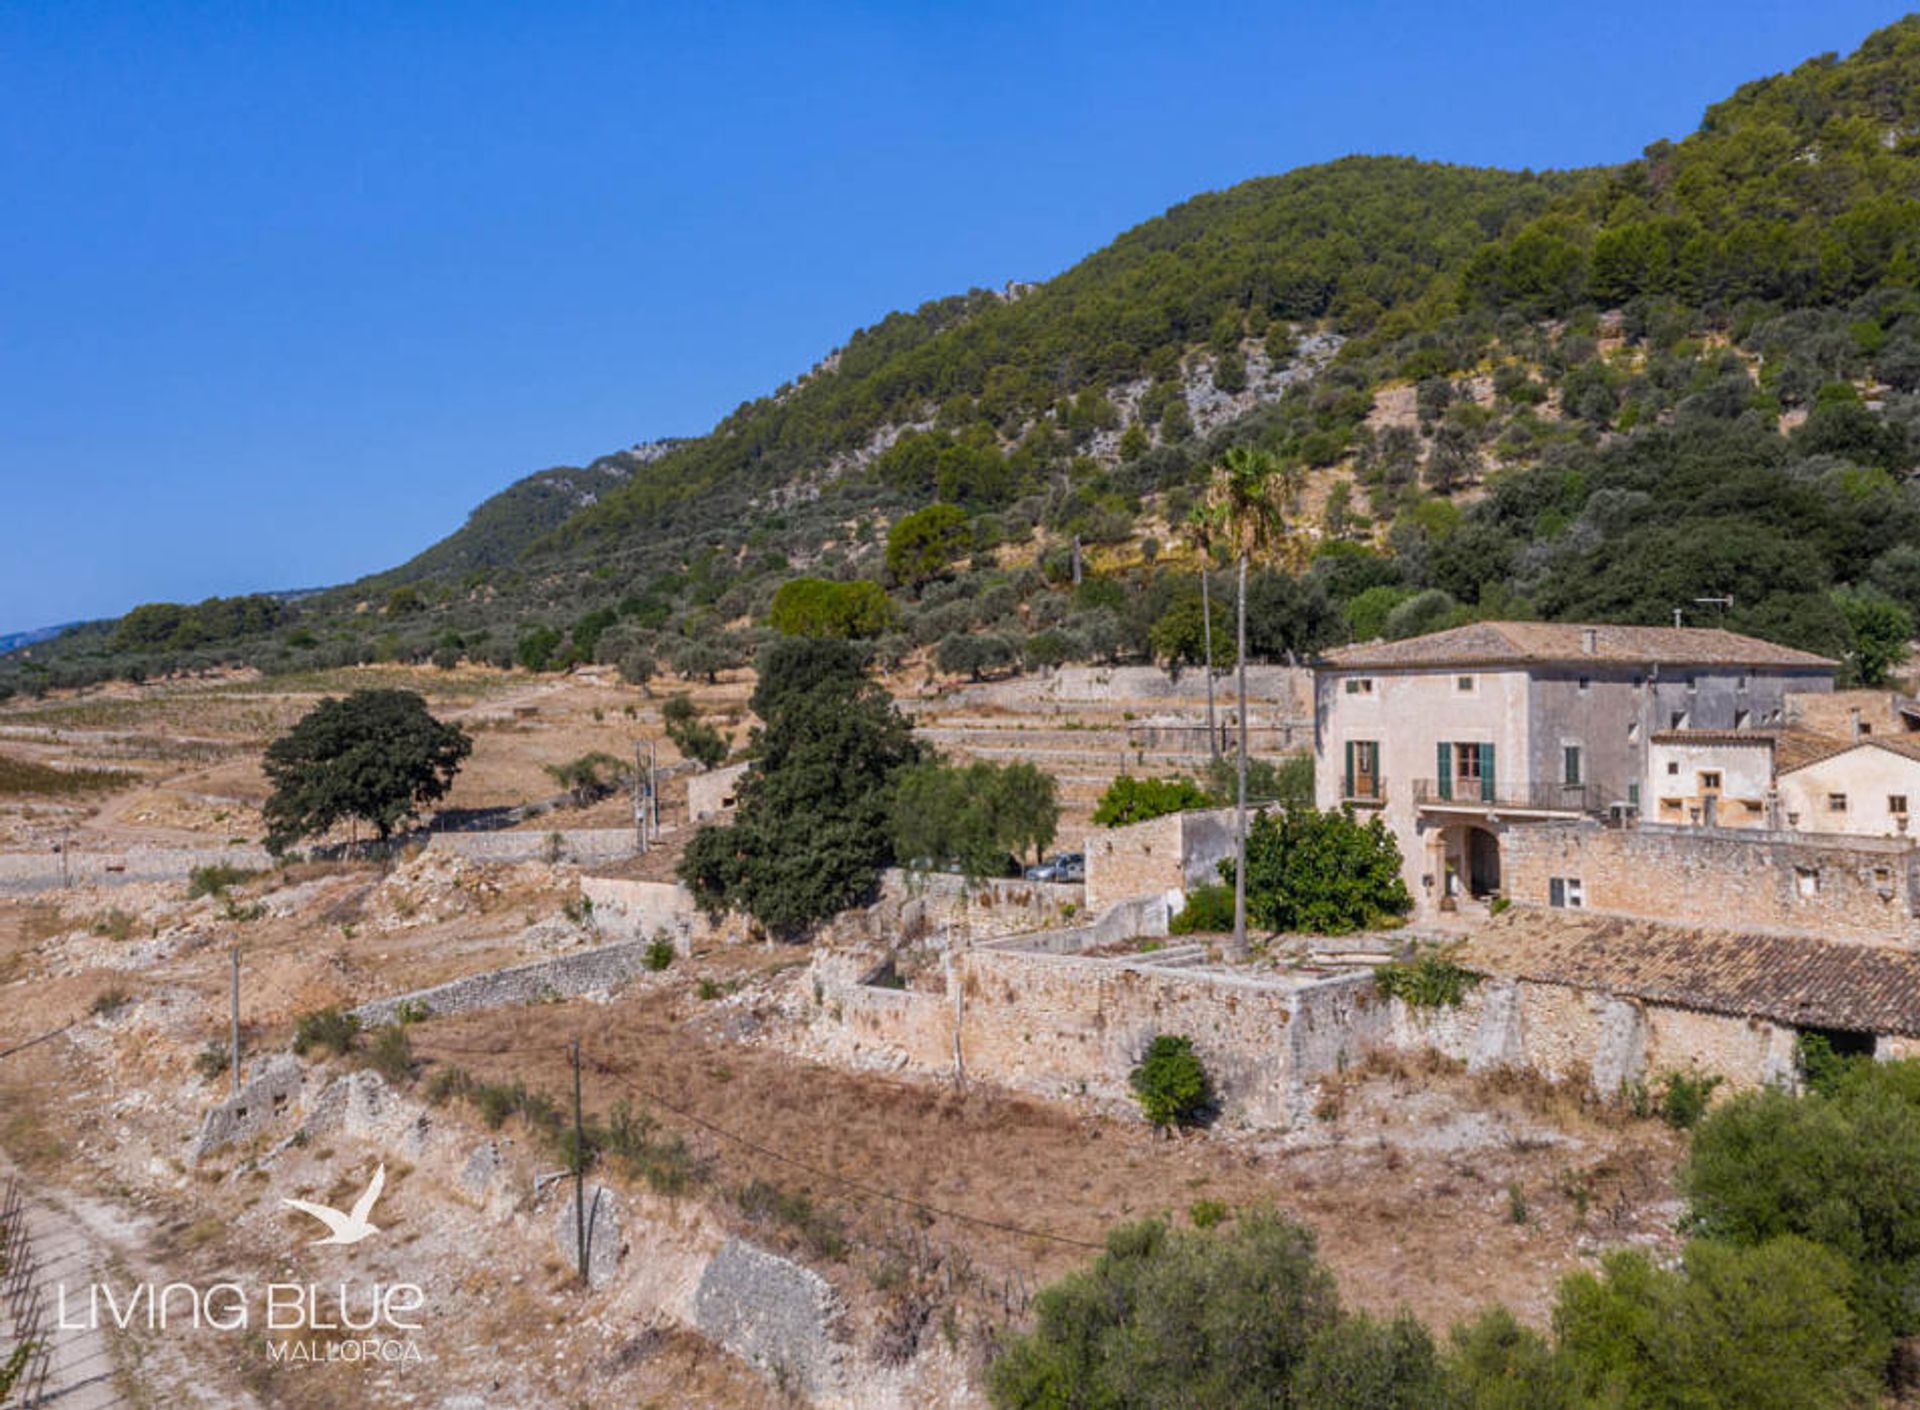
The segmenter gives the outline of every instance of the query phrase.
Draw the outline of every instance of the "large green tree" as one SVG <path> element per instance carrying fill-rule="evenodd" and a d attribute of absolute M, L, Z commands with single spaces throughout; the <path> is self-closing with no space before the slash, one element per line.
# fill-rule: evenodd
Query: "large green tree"
<path fill-rule="evenodd" d="M 959 767 L 931 761 L 903 769 L 896 777 L 890 811 L 890 828 L 896 857 L 904 864 L 942 867 L 954 863 L 970 878 L 1003 873 L 1009 856 L 1040 855 L 1053 839 L 1060 813 L 1055 780 L 1028 762 L 997 765 L 983 760 Z"/>
<path fill-rule="evenodd" d="M 445 795 L 459 767 L 472 751 L 472 741 L 459 726 L 435 719 L 418 693 L 395 689 L 367 689 L 339 698 L 325 698 L 286 734 L 268 746 L 263 764 L 273 790 L 265 806 L 269 845 L 277 851 L 304 837 L 318 835 L 351 818 L 369 823 L 384 844 L 394 830 Z"/>
<path fill-rule="evenodd" d="M 1401 875 L 1401 856 L 1392 836 L 1377 816 L 1361 824 L 1348 810 L 1326 811 L 1297 806 L 1257 814 L 1247 834 L 1245 890 L 1247 915 L 1270 931 L 1345 934 L 1395 920 L 1411 910 L 1412 901 Z M 1235 865 L 1223 861 L 1221 872 L 1231 881 Z"/>
<path fill-rule="evenodd" d="M 823 921 L 873 893 L 880 871 L 892 860 L 887 812 L 894 773 L 920 757 L 909 725 L 866 674 L 862 652 L 849 642 L 790 637 L 767 649 L 751 705 L 762 722 L 749 747 L 753 765 L 740 784 L 734 823 L 702 827 L 690 841 L 678 872 L 708 910 L 738 909 L 781 938 L 800 939 Z"/>

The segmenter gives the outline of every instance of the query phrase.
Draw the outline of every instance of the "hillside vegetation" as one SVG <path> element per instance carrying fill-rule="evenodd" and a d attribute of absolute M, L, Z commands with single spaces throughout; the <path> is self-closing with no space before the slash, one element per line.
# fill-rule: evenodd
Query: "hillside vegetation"
<path fill-rule="evenodd" d="M 748 658 L 770 635 L 774 594 L 795 577 L 877 583 L 891 604 L 859 615 L 883 664 L 925 655 L 968 674 L 1075 659 L 1186 658 L 1203 551 L 1186 521 L 1212 465 L 1235 444 L 1274 453 L 1287 532 L 1254 581 L 1249 650 L 1267 658 L 1493 615 L 1720 623 L 1835 655 L 1861 680 L 1886 674 L 1920 607 L 1920 295 L 1920 17 L 1876 33 L 1858 50 L 1750 84 L 1709 109 L 1698 132 L 1613 167 L 1555 174 L 1473 170 L 1397 158 L 1351 158 L 1203 195 L 1137 227 L 1051 282 L 943 298 L 859 332 L 811 373 L 648 462 L 612 457 L 583 472 L 544 472 L 481 507 L 465 530 L 387 576 L 291 602 L 236 635 L 181 640 L 94 626 L 6 659 L 0 691 L 244 660 L 276 671 L 378 659 L 474 659 L 548 669 L 591 658 L 699 677 Z"/>

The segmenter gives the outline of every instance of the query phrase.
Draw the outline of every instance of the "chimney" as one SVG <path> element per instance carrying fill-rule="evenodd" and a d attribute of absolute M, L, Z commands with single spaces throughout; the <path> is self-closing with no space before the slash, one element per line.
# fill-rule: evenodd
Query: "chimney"
<path fill-rule="evenodd" d="M 1584 627 L 1581 632 L 1582 649 L 1584 654 L 1591 656 L 1597 654 L 1597 629 L 1593 627 Z"/>
<path fill-rule="evenodd" d="M 1862 721 L 1861 710 L 1857 707 L 1849 709 L 1849 728 L 1850 738 L 1856 741 L 1862 737 Z"/>

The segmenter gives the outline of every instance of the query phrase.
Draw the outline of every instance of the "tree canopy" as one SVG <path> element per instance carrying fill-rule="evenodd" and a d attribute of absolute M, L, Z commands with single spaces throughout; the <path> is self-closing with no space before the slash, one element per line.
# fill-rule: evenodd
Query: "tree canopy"
<path fill-rule="evenodd" d="M 459 726 L 434 719 L 420 695 L 398 689 L 367 689 L 339 698 L 325 698 L 265 751 L 264 768 L 273 789 L 264 807 L 270 846 L 279 851 L 300 838 L 322 834 L 349 818 L 367 822 L 383 842 L 400 826 L 446 794 L 462 762 L 471 754 L 472 741 Z"/>

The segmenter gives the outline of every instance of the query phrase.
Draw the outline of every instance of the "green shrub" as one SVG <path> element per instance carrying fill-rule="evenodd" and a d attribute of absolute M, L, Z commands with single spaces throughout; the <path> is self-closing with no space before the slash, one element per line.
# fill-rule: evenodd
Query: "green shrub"
<path fill-rule="evenodd" d="M 1829 1248 L 1850 1266 L 1849 1297 L 1866 1326 L 1900 1337 L 1920 1331 L 1920 1117 L 1920 1063 L 1901 1061 L 1850 1065 L 1830 1095 L 1797 1095 L 1775 1088 L 1743 1093 L 1713 1105 L 1695 1128 L 1681 1184 L 1689 1202 L 1689 1226 L 1702 1237 L 1752 1247 L 1792 1234 Z"/>
<path fill-rule="evenodd" d="M 132 996 L 126 989 L 116 986 L 97 993 L 89 1008 L 90 1015 L 103 1018 L 113 1018 L 132 1001 Z"/>
<path fill-rule="evenodd" d="M 217 1037 L 209 1039 L 194 1059 L 194 1070 L 205 1080 L 214 1081 L 228 1074 L 231 1068 L 231 1050 L 228 1042 Z"/>
<path fill-rule="evenodd" d="M 130 939 L 133 933 L 135 920 L 131 914 L 115 906 L 93 921 L 91 928 L 93 934 L 119 942 L 124 942 Z"/>
<path fill-rule="evenodd" d="M 357 1048 L 362 1023 L 357 1016 L 333 1006 L 301 1015 L 296 1021 L 293 1049 L 296 1054 L 304 1056 L 316 1050 L 325 1050 L 337 1056 L 347 1056 Z"/>
<path fill-rule="evenodd" d="M 1173 934 L 1220 933 L 1232 931 L 1234 923 L 1234 894 L 1232 888 L 1218 883 L 1197 885 L 1188 891 L 1184 908 L 1171 918 L 1169 929 Z"/>
<path fill-rule="evenodd" d="M 663 971 L 670 967 L 676 956 L 676 949 L 671 939 L 663 934 L 656 936 L 648 945 L 644 953 L 645 962 L 650 971 Z"/>
<path fill-rule="evenodd" d="M 1458 1007 L 1481 976 L 1455 964 L 1441 951 L 1429 950 L 1406 962 L 1393 962 L 1376 966 L 1374 972 L 1376 986 L 1382 994 L 1400 999 L 1413 1008 Z"/>
<path fill-rule="evenodd" d="M 1412 899 L 1401 876 L 1401 857 L 1396 843 L 1378 816 L 1360 824 L 1349 810 L 1323 811 L 1311 808 L 1289 808 L 1279 812 L 1263 811 L 1254 818 L 1247 835 L 1247 908 L 1250 921 L 1272 931 L 1344 934 L 1397 920 L 1411 909 Z M 1232 881 L 1233 861 L 1221 863 L 1223 878 Z"/>
<path fill-rule="evenodd" d="M 409 1035 L 403 1023 L 392 1023 L 372 1029 L 370 1042 L 360 1054 L 361 1063 L 396 1085 L 411 1081 L 415 1068 Z"/>
<path fill-rule="evenodd" d="M 1229 1206 L 1222 1201 L 1210 1199 L 1201 1199 L 1192 1203 L 1189 1208 L 1189 1219 L 1195 1228 L 1201 1230 L 1211 1229 L 1226 1221 L 1231 1216 Z"/>
<path fill-rule="evenodd" d="M 806 1193 L 786 1190 L 766 1180 L 755 1179 L 736 1192 L 736 1202 L 743 1214 L 756 1222 L 769 1222 L 789 1230 L 815 1256 L 837 1261 L 845 1257 L 849 1247 L 843 1222 L 836 1216 L 815 1206 Z"/>
<path fill-rule="evenodd" d="M 1707 1112 L 1713 1092 L 1724 1080 L 1718 1076 L 1672 1072 L 1665 1076 L 1658 1114 L 1666 1124 L 1678 1130 L 1692 1130 Z"/>
<path fill-rule="evenodd" d="M 1213 1098 L 1210 1080 L 1189 1038 L 1172 1035 L 1159 1035 L 1152 1040 L 1142 1061 L 1130 1074 L 1130 1083 L 1144 1114 L 1155 1126 L 1163 1129 L 1178 1124 L 1193 1124 L 1209 1113 Z"/>
<path fill-rule="evenodd" d="M 1069 1274 L 1044 1289 L 1035 1300 L 1033 1330 L 1008 1337 L 988 1374 L 989 1396 L 998 1407 L 1138 1406 L 1245 1407 L 1307 1405 L 1289 1395 L 1289 1384 L 1313 1341 L 1340 1319 L 1334 1278 L 1316 1259 L 1311 1232 L 1270 1211 L 1255 1210 L 1211 1231 L 1176 1231 L 1158 1220 L 1121 1226 L 1108 1233 L 1105 1252 L 1089 1267 Z"/>
<path fill-rule="evenodd" d="M 402 1025 L 410 1025 L 426 1021 L 433 1016 L 433 1010 L 426 1000 L 414 998 L 400 1001 L 395 1010 L 395 1021 Z"/>
<path fill-rule="evenodd" d="M 188 900 L 206 896 L 224 896 L 230 888 L 243 884 L 259 875 L 257 870 L 222 864 L 209 864 L 193 868 L 189 875 Z"/>
<path fill-rule="evenodd" d="M 1092 815 L 1092 821 L 1101 826 L 1118 827 L 1173 813 L 1212 806 L 1214 801 L 1210 794 L 1193 780 L 1178 776 L 1167 778 L 1143 778 L 1121 773 L 1105 790 Z"/>
<path fill-rule="evenodd" d="M 1844 1295 L 1850 1272 L 1837 1254 L 1791 1236 L 1744 1249 L 1697 1238 L 1688 1245 L 1682 1270 L 1663 1270 L 1638 1250 L 1605 1254 L 1600 1274 L 1575 1273 L 1561 1285 L 1553 1321 L 1579 1405 L 1701 1407 L 1705 1410 L 1832 1410 L 1876 1403 L 1876 1368 L 1887 1347 L 1865 1336 Z"/>

